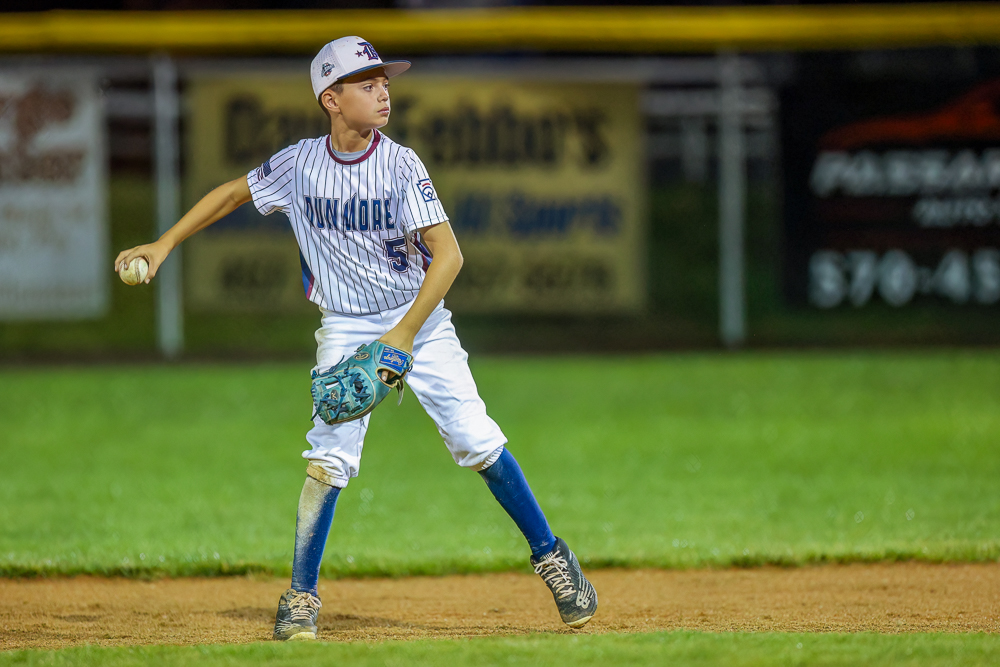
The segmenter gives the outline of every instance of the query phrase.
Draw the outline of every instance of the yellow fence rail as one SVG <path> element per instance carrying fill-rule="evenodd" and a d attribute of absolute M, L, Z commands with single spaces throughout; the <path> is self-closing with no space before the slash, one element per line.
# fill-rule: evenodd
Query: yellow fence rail
<path fill-rule="evenodd" d="M 48 12 L 0 14 L 0 52 L 55 52 L 146 53 L 150 52 L 260 54 L 312 54 L 320 45 L 338 36 L 357 33 L 387 52 L 477 52 L 519 50 L 631 52 L 702 52 L 723 49 L 754 50 L 781 50 L 1000 44 L 1000 3 L 808 6 L 616 8 L 528 8 L 412 11 L 402 10 L 115 12 L 52 11 Z"/>

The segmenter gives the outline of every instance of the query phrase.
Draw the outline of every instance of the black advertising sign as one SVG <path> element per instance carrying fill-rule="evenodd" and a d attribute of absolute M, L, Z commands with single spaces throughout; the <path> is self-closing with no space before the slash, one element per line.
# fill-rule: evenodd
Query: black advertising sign
<path fill-rule="evenodd" d="M 783 95 L 782 120 L 785 184 L 785 291 L 790 300 L 820 308 L 862 307 L 878 299 L 898 308 L 934 299 L 961 304 L 991 305 L 1000 302 L 1000 77 L 955 82 L 930 78 L 846 75 L 850 68 L 825 68 L 805 72 Z"/>

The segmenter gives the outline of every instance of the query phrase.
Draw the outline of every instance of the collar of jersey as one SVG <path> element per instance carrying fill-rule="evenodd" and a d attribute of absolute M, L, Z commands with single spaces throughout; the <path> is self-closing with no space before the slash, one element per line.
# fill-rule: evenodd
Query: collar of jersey
<path fill-rule="evenodd" d="M 380 141 L 381 135 L 377 130 L 373 129 L 374 136 L 367 149 L 364 154 L 357 158 L 352 160 L 343 160 L 336 155 L 333 150 L 330 135 L 327 136 L 326 147 L 331 158 L 338 163 L 344 165 L 353 165 L 364 161 L 372 154 Z"/>

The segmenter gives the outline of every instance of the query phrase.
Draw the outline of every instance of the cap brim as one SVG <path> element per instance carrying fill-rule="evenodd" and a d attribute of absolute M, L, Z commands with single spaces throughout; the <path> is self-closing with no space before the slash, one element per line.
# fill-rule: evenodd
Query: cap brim
<path fill-rule="evenodd" d="M 390 61 L 358 69 L 352 72 L 348 73 L 337 79 L 334 83 L 338 83 L 357 74 L 376 69 L 384 69 L 386 77 L 393 77 L 409 69 L 412 64 L 408 61 Z"/>

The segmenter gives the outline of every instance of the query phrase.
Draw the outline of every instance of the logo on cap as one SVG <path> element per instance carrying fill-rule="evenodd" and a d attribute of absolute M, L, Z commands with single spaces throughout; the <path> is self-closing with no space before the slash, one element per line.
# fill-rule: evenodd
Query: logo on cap
<path fill-rule="evenodd" d="M 329 63 L 323 63 L 321 67 L 322 76 L 325 77 L 331 74 L 333 69 L 333 65 Z"/>
<path fill-rule="evenodd" d="M 380 59 L 372 44 L 363 41 L 358 43 L 358 46 L 362 47 L 361 51 L 356 52 L 357 57 L 367 56 L 369 61 L 376 61 Z"/>

